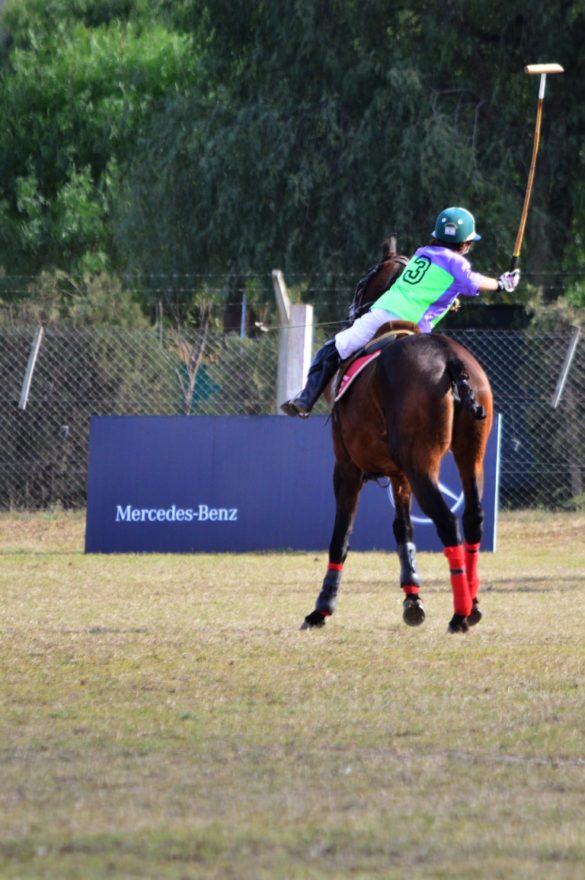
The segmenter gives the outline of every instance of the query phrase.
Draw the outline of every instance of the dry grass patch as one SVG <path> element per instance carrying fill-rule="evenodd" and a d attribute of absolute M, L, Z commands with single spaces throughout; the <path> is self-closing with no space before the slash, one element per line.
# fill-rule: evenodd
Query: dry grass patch
<path fill-rule="evenodd" d="M 402 625 L 397 559 L 383 554 L 354 554 L 348 562 L 338 611 L 322 632 L 299 632 L 298 627 L 313 603 L 324 572 L 325 554 L 84 556 L 82 515 L 0 515 L 1 564 L 0 871 L 1 878 L 202 878 L 292 878 L 577 878 L 585 875 L 585 517 L 569 514 L 507 514 L 501 518 L 498 553 L 482 557 L 484 621 L 465 637 L 445 634 L 452 607 L 444 559 L 438 554 L 419 555 L 428 615 L 426 626 L 412 631 Z"/>

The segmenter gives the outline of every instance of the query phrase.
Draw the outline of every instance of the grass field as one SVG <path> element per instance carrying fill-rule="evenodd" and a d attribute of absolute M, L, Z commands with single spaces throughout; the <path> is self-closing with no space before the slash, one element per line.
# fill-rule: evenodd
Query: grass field
<path fill-rule="evenodd" d="M 474 878 L 585 878 L 585 515 L 534 512 L 501 516 L 498 553 L 482 556 L 482 622 L 466 635 L 446 635 L 452 608 L 445 560 L 439 554 L 419 554 L 428 622 L 416 630 L 402 625 L 397 558 L 382 554 L 352 554 L 347 563 L 338 612 L 322 631 L 299 632 L 299 624 L 312 607 L 324 573 L 326 554 L 84 556 L 81 514 L 0 514 L 1 649 L 0 764 L 0 877 L 4 880 L 134 878 L 268 880 L 386 878 Z"/>

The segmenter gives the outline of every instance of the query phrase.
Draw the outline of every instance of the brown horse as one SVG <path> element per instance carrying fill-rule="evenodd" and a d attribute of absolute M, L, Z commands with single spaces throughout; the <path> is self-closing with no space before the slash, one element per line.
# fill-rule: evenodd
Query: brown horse
<path fill-rule="evenodd" d="M 449 624 L 449 632 L 463 632 L 482 618 L 478 606 L 478 561 L 483 522 L 481 499 L 484 455 L 492 423 L 493 403 L 489 379 L 475 357 L 457 342 L 441 334 L 419 334 L 417 326 L 396 321 L 378 331 L 395 330 L 395 337 L 361 373 L 332 407 L 332 429 L 335 460 L 333 480 L 337 511 L 329 551 L 329 564 L 314 611 L 306 617 L 302 629 L 321 626 L 334 611 L 361 488 L 367 479 L 385 477 L 391 481 L 395 508 L 393 528 L 401 570 L 400 583 L 404 591 L 403 618 L 408 625 L 420 625 L 426 617 L 421 598 L 410 510 L 413 494 L 424 514 L 433 521 L 448 560 L 455 612 Z M 464 497 L 463 539 L 457 517 L 452 513 L 443 498 L 438 483 L 440 463 L 450 448 L 460 475 Z"/>

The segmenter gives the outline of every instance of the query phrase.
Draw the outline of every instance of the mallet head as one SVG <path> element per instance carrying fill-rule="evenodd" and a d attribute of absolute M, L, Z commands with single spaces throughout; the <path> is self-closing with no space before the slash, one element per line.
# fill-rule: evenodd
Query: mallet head
<path fill-rule="evenodd" d="M 538 64 L 526 65 L 524 69 L 525 73 L 533 75 L 542 74 L 550 74 L 563 73 L 564 69 L 560 64 L 554 63 L 550 63 L 546 64 Z"/>

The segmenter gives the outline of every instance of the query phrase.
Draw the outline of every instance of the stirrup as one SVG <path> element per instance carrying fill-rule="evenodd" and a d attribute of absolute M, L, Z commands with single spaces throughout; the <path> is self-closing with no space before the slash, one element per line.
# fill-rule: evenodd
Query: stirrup
<path fill-rule="evenodd" d="M 281 411 L 287 415 L 293 417 L 308 418 L 310 414 L 310 410 L 306 411 L 300 409 L 297 405 L 298 398 L 284 402 L 280 407 Z"/>

